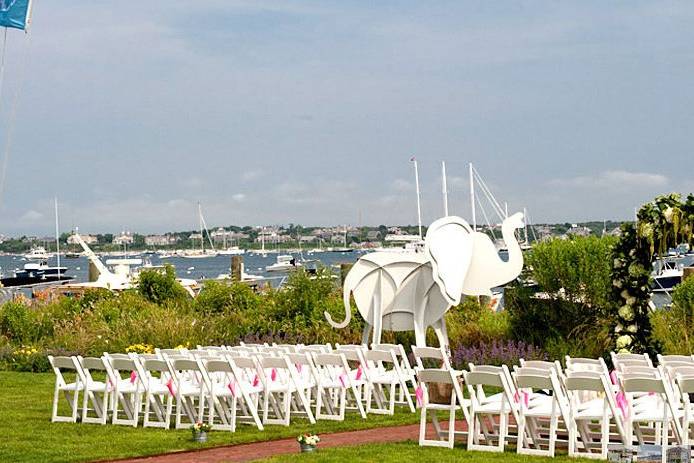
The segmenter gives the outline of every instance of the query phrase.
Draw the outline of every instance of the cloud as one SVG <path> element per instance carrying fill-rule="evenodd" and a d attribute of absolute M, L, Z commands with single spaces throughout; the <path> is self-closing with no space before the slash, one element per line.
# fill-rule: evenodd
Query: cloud
<path fill-rule="evenodd" d="M 41 221 L 44 217 L 44 214 L 32 209 L 25 212 L 19 219 L 20 222 L 37 222 Z"/>
<path fill-rule="evenodd" d="M 392 190 L 400 192 L 408 192 L 414 190 L 414 185 L 410 182 L 406 180 L 398 178 L 391 182 L 391 186 Z"/>
<path fill-rule="evenodd" d="M 260 170 L 250 170 L 243 172 L 241 175 L 241 180 L 244 182 L 250 182 L 260 177 L 262 173 Z"/>
<path fill-rule="evenodd" d="M 182 186 L 192 188 L 197 188 L 203 185 L 203 181 L 200 177 L 196 176 L 192 176 L 185 178 L 180 182 Z"/>
<path fill-rule="evenodd" d="M 241 202 L 245 201 L 246 197 L 247 196 L 243 193 L 237 193 L 233 195 L 232 194 L 232 199 L 236 202 Z"/>
<path fill-rule="evenodd" d="M 645 189 L 665 186 L 670 182 L 667 176 L 660 174 L 641 172 L 633 172 L 622 170 L 609 170 L 600 173 L 594 176 L 578 176 L 570 178 L 558 179 L 554 179 L 549 182 L 550 186 L 559 187 L 569 187 L 581 189 L 626 189 L 630 190 L 637 189 Z"/>

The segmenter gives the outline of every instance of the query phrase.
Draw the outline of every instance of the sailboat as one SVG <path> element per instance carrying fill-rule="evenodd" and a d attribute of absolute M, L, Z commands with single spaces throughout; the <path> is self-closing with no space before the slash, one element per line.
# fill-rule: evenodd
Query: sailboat
<path fill-rule="evenodd" d="M 198 208 L 200 239 L 201 248 L 199 249 L 186 250 L 181 256 L 181 257 L 193 259 L 202 258 L 214 257 L 218 254 L 215 250 L 202 213 L 201 205 L 198 201 Z M 207 232 L 207 236 L 210 244 L 210 249 L 206 250 L 204 246 L 205 236 L 204 232 Z"/>
<path fill-rule="evenodd" d="M 223 231 L 223 248 L 216 252 L 219 255 L 242 255 L 246 253 L 245 249 L 242 249 L 238 246 L 234 246 L 234 245 L 227 247 L 226 238 L 226 231 Z M 233 245 L 233 238 L 232 243 Z"/>

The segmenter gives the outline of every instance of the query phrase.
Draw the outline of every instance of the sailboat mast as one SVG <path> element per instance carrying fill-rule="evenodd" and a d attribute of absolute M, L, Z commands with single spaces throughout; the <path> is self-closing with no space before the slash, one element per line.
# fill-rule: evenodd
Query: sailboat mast
<path fill-rule="evenodd" d="M 201 205 L 199 201 L 198 203 L 199 223 L 199 227 L 201 243 L 201 252 L 204 252 L 204 238 L 203 231 L 202 218 Z"/>
<path fill-rule="evenodd" d="M 60 268 L 61 264 L 60 255 L 59 236 L 59 230 L 58 207 L 58 202 L 57 197 L 54 197 L 55 215 L 55 228 L 56 248 L 56 252 L 58 272 L 58 280 L 62 279 L 61 278 L 61 272 Z"/>
<path fill-rule="evenodd" d="M 448 194 L 447 187 L 446 170 L 445 161 L 442 161 L 442 188 L 443 198 L 444 212 L 444 216 L 449 216 L 448 207 Z"/>
<path fill-rule="evenodd" d="M 417 203 L 418 225 L 418 233 L 421 240 L 422 238 L 422 231 L 421 208 L 421 202 L 419 182 L 418 171 L 418 166 L 417 161 L 414 156 L 410 159 L 414 162 L 415 181 L 416 185 Z"/>
<path fill-rule="evenodd" d="M 473 231 L 476 231 L 476 214 L 475 203 L 474 180 L 473 167 L 472 163 L 469 163 L 469 173 L 470 193 L 471 209 L 472 227 Z"/>

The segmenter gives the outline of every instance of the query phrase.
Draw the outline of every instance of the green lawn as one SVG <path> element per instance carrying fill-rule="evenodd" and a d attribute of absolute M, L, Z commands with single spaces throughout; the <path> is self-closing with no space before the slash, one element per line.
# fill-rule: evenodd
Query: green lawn
<path fill-rule="evenodd" d="M 392 417 L 371 415 L 365 420 L 350 412 L 345 422 L 321 421 L 312 426 L 305 420 L 293 420 L 291 427 L 269 426 L 261 432 L 250 426 L 241 425 L 235 433 L 218 431 L 210 433 L 210 441 L 206 444 L 196 444 L 192 442 L 189 430 L 168 430 L 135 428 L 111 425 L 56 423 L 50 422 L 54 377 L 52 373 L 39 374 L 8 372 L 0 372 L 0 458 L 0 462 L 81 462 L 104 459 L 150 455 L 205 446 L 217 446 L 293 437 L 303 432 L 325 433 L 411 423 L 417 422 L 420 415 L 402 411 Z"/>
<path fill-rule="evenodd" d="M 586 463 L 593 460 L 574 458 L 570 458 L 566 456 L 558 456 L 553 459 L 542 457 L 520 455 L 510 452 L 500 453 L 467 451 L 460 447 L 452 449 L 427 447 L 419 447 L 416 442 L 409 441 L 400 443 L 386 444 L 375 444 L 356 446 L 319 449 L 314 453 L 284 455 L 261 461 L 269 463 L 289 463 L 298 462 L 302 463 L 357 462 L 375 462 L 382 463 L 419 461 L 423 462 L 434 461 L 439 463 L 468 461 L 478 463 Z"/>

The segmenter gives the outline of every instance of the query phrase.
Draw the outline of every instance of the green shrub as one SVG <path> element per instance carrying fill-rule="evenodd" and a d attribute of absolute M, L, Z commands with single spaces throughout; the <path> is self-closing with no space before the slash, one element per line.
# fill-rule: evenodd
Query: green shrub
<path fill-rule="evenodd" d="M 0 332 L 15 343 L 29 343 L 33 341 L 36 333 L 36 321 L 29 307 L 24 303 L 20 301 L 10 301 L 3 305 L 0 314 Z"/>
<path fill-rule="evenodd" d="M 650 317 L 652 328 L 652 336 L 655 342 L 659 343 L 664 354 L 694 354 L 694 278 L 689 278 L 676 287 L 672 295 L 673 305 L 669 308 L 663 308 L 651 313 Z"/>
<path fill-rule="evenodd" d="M 184 288 L 176 281 L 175 271 L 172 265 L 166 265 L 163 272 L 156 270 L 145 270 L 140 273 L 137 289 L 140 294 L 150 301 L 156 303 L 161 303 L 169 301 L 179 302 L 184 301 L 188 298 L 188 294 Z"/>

